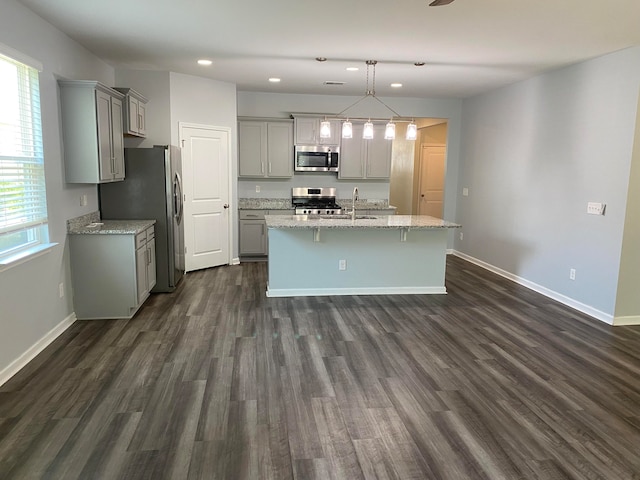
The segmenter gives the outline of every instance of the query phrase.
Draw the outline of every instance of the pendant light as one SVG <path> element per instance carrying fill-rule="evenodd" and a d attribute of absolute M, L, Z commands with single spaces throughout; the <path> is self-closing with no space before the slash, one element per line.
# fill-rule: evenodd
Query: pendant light
<path fill-rule="evenodd" d="M 397 121 L 404 122 L 398 113 L 376 96 L 375 90 L 376 60 L 368 60 L 365 62 L 367 67 L 366 82 L 366 90 L 365 95 L 337 114 L 338 119 L 342 117 L 349 110 L 367 98 L 371 97 L 394 114 L 386 125 L 384 138 L 390 140 L 395 139 L 396 124 L 393 120 L 398 117 Z M 345 121 L 342 122 L 341 137 L 347 139 L 353 138 L 353 125 L 347 116 Z M 331 138 L 331 125 L 326 116 L 320 125 L 320 138 Z M 373 123 L 370 118 L 364 125 L 362 139 L 373 139 L 374 133 Z M 407 127 L 406 140 L 415 140 L 417 137 L 417 126 L 412 120 Z M 371 87 L 369 82 L 371 72 Z"/>
<path fill-rule="evenodd" d="M 364 100 L 370 97 L 377 101 L 390 111 L 396 116 L 401 116 L 376 96 L 375 91 L 375 70 L 377 62 L 376 60 L 367 60 L 366 63 L 367 67 L 366 86 L 366 90 L 365 95 L 339 113 L 338 117 L 342 116 L 345 112 Z M 364 124 L 363 135 L 363 139 L 373 139 L 373 124 L 369 118 L 369 121 Z M 343 123 L 342 134 L 342 138 L 352 138 L 352 128 L 351 123 L 347 118 L 347 121 Z M 395 138 L 395 125 L 391 120 L 385 130 L 385 138 L 390 139 Z M 372 79 L 371 86 L 370 88 L 369 81 L 370 72 L 372 73 L 371 77 Z"/>
<path fill-rule="evenodd" d="M 390 120 L 386 125 L 384 138 L 388 140 L 392 140 L 395 139 L 395 135 L 396 125 Z"/>
<path fill-rule="evenodd" d="M 362 139 L 373 139 L 374 137 L 374 131 L 373 124 L 370 120 L 364 124 L 363 133 Z"/>
<path fill-rule="evenodd" d="M 326 139 L 331 137 L 331 128 L 330 123 L 325 117 L 325 120 L 321 122 L 320 127 L 320 138 Z"/>
<path fill-rule="evenodd" d="M 412 119 L 411 123 L 408 124 L 406 132 L 406 140 L 416 140 L 417 138 L 417 126 Z"/>
<path fill-rule="evenodd" d="M 348 117 L 347 119 L 342 125 L 342 138 L 349 139 L 351 139 L 353 135 L 353 128 L 352 124 L 349 120 Z"/>

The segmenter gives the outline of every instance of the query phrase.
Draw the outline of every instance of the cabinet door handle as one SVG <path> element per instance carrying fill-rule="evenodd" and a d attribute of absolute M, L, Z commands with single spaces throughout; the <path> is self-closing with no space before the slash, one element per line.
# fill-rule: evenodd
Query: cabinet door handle
<path fill-rule="evenodd" d="M 268 173 L 271 174 L 272 169 L 272 165 L 270 160 L 268 163 Z"/>
<path fill-rule="evenodd" d="M 264 174 L 264 164 L 265 163 L 261 162 L 261 174 Z"/>

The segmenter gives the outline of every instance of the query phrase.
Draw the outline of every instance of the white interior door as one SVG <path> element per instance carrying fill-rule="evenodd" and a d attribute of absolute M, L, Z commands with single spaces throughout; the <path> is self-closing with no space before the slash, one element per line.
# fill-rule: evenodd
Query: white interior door
<path fill-rule="evenodd" d="M 230 158 L 230 133 L 228 129 L 217 127 L 181 125 L 181 141 L 182 145 L 185 242 L 185 271 L 191 271 L 230 263 L 230 235 L 229 180 Z"/>
<path fill-rule="evenodd" d="M 418 212 L 421 215 L 427 215 L 442 219 L 443 213 L 444 185 L 445 175 L 445 146 L 421 145 L 419 193 Z"/>

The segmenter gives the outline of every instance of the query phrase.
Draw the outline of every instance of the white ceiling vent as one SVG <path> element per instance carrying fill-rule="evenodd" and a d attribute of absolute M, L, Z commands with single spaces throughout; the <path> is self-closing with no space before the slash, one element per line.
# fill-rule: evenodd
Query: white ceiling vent
<path fill-rule="evenodd" d="M 345 85 L 346 82 L 342 81 L 324 81 L 323 84 L 326 85 L 337 86 L 341 86 Z"/>

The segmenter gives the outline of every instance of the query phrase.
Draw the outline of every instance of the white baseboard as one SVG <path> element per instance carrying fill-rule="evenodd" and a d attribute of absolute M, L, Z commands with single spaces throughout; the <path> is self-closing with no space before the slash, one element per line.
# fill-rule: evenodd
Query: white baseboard
<path fill-rule="evenodd" d="M 75 313 L 72 313 L 46 334 L 26 351 L 6 367 L 0 371 L 0 386 L 4 384 L 49 345 L 76 321 L 76 317 Z"/>
<path fill-rule="evenodd" d="M 346 295 L 386 295 L 409 294 L 446 294 L 446 287 L 380 287 L 358 288 L 326 288 L 304 289 L 271 289 L 267 287 L 266 296 L 271 297 L 313 296 Z"/>
<path fill-rule="evenodd" d="M 640 325 L 640 316 L 621 316 L 617 317 L 614 317 L 613 321 L 613 325 L 616 326 L 629 326 Z"/>
<path fill-rule="evenodd" d="M 554 291 L 530 281 L 461 252 L 454 250 L 453 254 L 472 263 L 514 282 L 581 312 L 586 314 L 610 325 L 623 325 L 623 323 L 614 322 L 613 316 Z M 636 319 L 640 322 L 640 316 Z"/>

